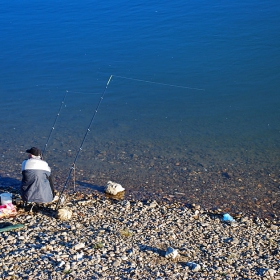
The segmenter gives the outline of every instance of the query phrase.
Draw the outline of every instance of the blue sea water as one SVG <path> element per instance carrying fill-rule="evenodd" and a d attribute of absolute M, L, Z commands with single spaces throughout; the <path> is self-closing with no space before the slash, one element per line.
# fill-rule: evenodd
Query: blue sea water
<path fill-rule="evenodd" d="M 102 184 L 108 179 L 121 180 L 127 189 L 133 190 L 144 186 L 152 178 L 166 176 L 167 180 L 154 179 L 154 184 L 162 184 L 165 193 L 174 194 L 174 186 L 183 193 L 191 190 L 193 186 L 186 178 L 192 173 L 213 169 L 228 172 L 232 166 L 242 172 L 255 174 L 268 169 L 267 174 L 274 173 L 273 185 L 268 183 L 270 179 L 264 178 L 254 180 L 264 180 L 267 191 L 275 192 L 279 180 L 280 138 L 280 96 L 279 92 L 280 78 L 280 3 L 271 0 L 261 1 L 161 1 L 34 1 L 0 1 L 0 43 L 1 147 L 1 176 L 20 173 L 20 161 L 24 159 L 24 150 L 33 144 L 44 148 L 66 90 L 67 95 L 49 141 L 45 158 L 65 175 L 77 152 L 101 97 L 105 93 L 85 141 L 77 164 L 82 170 L 83 180 L 89 180 L 93 184 Z M 165 168 L 175 163 L 182 168 L 178 176 Z M 234 168 L 235 180 L 241 176 Z M 255 189 L 251 192 L 257 197 Z"/>

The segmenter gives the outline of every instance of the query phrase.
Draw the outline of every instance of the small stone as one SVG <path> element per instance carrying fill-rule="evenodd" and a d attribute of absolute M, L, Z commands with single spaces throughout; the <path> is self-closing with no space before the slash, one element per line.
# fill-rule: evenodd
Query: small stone
<path fill-rule="evenodd" d="M 195 263 L 196 262 L 187 262 L 186 264 L 189 268 L 190 269 L 195 272 L 197 272 L 201 270 L 201 266 L 200 265 Z"/>
<path fill-rule="evenodd" d="M 122 200 L 121 205 L 126 209 L 130 209 L 130 202 L 127 200 L 123 201 Z"/>
<path fill-rule="evenodd" d="M 113 266 L 115 267 L 119 267 L 121 263 L 121 261 L 120 260 L 116 260 L 115 262 L 114 260 Z"/>
<path fill-rule="evenodd" d="M 65 265 L 65 263 L 66 262 L 62 261 L 58 264 L 58 267 L 63 267 L 61 266 Z"/>
<path fill-rule="evenodd" d="M 175 259 L 178 255 L 178 250 L 171 248 L 173 247 L 168 247 L 166 251 L 165 256 L 166 258 L 170 258 Z"/>
<path fill-rule="evenodd" d="M 14 237 L 10 235 L 9 235 L 6 240 L 7 241 L 13 241 L 14 239 Z"/>
<path fill-rule="evenodd" d="M 268 269 L 268 271 L 267 271 L 270 276 L 273 277 L 275 276 L 273 275 L 275 275 L 277 271 L 273 269 Z"/>
<path fill-rule="evenodd" d="M 239 244 L 239 240 L 237 238 L 233 238 L 231 242 L 233 244 Z"/>
<path fill-rule="evenodd" d="M 64 271 L 64 273 L 69 273 L 71 268 L 69 263 L 68 262 L 65 266 Z"/>
<path fill-rule="evenodd" d="M 278 226 L 273 224 L 271 224 L 270 229 L 274 231 L 277 231 L 278 230 Z"/>
<path fill-rule="evenodd" d="M 75 250 L 79 250 L 85 247 L 85 243 L 79 243 L 73 246 L 74 251 Z"/>
<path fill-rule="evenodd" d="M 81 253 L 76 255 L 76 259 L 77 261 L 81 261 L 82 260 L 84 255 L 83 252 Z"/>
<path fill-rule="evenodd" d="M 76 262 L 72 262 L 74 263 L 71 263 L 71 270 L 76 270 L 78 266 Z"/>
<path fill-rule="evenodd" d="M 149 204 L 149 208 L 154 208 L 159 205 L 158 204 L 156 201 L 155 201 L 154 201 Z"/>

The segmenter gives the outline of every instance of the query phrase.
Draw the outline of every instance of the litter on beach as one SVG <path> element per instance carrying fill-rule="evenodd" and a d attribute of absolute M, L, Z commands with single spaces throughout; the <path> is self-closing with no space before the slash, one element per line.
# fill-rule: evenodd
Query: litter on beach
<path fill-rule="evenodd" d="M 3 205 L 0 205 L 0 219 L 2 218 L 6 218 L 11 217 L 16 215 L 17 213 L 16 207 L 11 203 L 7 203 Z"/>
<path fill-rule="evenodd" d="M 223 222 L 227 222 L 230 223 L 235 222 L 234 218 L 232 216 L 227 213 L 223 215 L 222 220 Z"/>
<path fill-rule="evenodd" d="M 0 232 L 4 232 L 13 230 L 22 228 L 25 226 L 22 224 L 14 224 L 16 225 L 5 226 L 7 227 L 0 228 Z"/>

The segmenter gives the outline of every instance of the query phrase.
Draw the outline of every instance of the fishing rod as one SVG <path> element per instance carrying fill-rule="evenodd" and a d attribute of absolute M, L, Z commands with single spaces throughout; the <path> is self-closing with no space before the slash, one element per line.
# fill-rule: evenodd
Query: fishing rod
<path fill-rule="evenodd" d="M 45 145 L 44 148 L 43 152 L 41 154 L 41 158 L 43 161 L 43 156 L 47 148 L 49 140 L 50 140 L 52 133 L 55 128 L 56 123 L 60 114 L 62 108 L 64 104 L 64 102 L 66 98 L 68 91 L 66 90 L 64 97 L 62 101 L 59 109 L 55 119 L 52 127 L 48 137 Z M 53 180 L 51 175 L 49 176 L 47 176 L 47 177 L 49 181 L 53 196 L 54 197 L 55 197 L 55 193 Z"/>
<path fill-rule="evenodd" d="M 110 82 L 113 76 L 111 75 L 108 80 L 106 86 L 95 110 L 92 116 L 91 120 L 84 136 L 80 146 L 78 150 L 75 158 L 69 171 L 68 176 L 65 183 L 63 188 L 61 192 L 58 200 L 56 206 L 55 210 L 57 210 L 59 205 L 62 198 L 62 195 L 66 188 L 71 176 L 72 172 L 75 167 L 76 162 L 81 151 L 86 138 L 97 113 L 101 103 L 104 98 L 104 96 L 106 92 Z"/>
<path fill-rule="evenodd" d="M 43 151 L 41 155 L 42 159 L 43 158 L 43 154 L 44 154 L 47 148 L 47 146 L 53 131 L 55 128 L 56 123 L 59 116 L 62 108 L 64 104 L 64 102 L 66 98 L 68 91 L 67 89 L 64 96 L 64 97 L 62 101 L 58 112 L 55 119 L 52 127 L 50 132 L 46 143 Z"/>

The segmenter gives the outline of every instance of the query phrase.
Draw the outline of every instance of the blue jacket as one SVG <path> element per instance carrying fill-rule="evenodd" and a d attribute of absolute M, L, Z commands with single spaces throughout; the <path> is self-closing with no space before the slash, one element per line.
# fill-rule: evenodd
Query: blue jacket
<path fill-rule="evenodd" d="M 29 158 L 31 159 L 24 160 L 22 164 L 22 177 L 21 190 L 21 194 L 23 201 L 29 202 L 44 203 L 50 203 L 53 199 L 53 193 L 50 184 L 49 179 L 48 179 L 51 173 L 51 169 L 46 162 L 38 158 Z"/>

